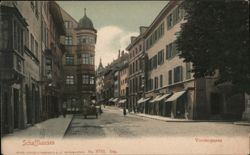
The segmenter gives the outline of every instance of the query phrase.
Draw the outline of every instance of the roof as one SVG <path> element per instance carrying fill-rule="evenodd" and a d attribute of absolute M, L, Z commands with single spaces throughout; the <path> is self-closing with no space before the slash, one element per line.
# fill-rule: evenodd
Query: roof
<path fill-rule="evenodd" d="M 79 21 L 79 23 L 78 28 L 81 29 L 87 29 L 96 31 L 93 25 L 93 24 L 92 20 L 88 17 L 87 18 L 86 11 L 86 7 L 84 10 L 84 15 Z"/>

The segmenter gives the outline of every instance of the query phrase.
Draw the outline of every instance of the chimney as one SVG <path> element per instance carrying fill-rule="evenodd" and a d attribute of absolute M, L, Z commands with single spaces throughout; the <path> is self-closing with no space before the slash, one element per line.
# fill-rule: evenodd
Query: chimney
<path fill-rule="evenodd" d="M 118 53 L 118 58 L 120 58 L 120 53 L 121 55 L 120 50 L 119 48 L 119 50 Z"/>
<path fill-rule="evenodd" d="M 124 49 L 122 52 L 122 58 L 124 55 Z"/>
<path fill-rule="evenodd" d="M 144 33 L 147 29 L 149 27 L 144 26 L 140 26 L 139 28 L 140 30 L 140 34 Z"/>

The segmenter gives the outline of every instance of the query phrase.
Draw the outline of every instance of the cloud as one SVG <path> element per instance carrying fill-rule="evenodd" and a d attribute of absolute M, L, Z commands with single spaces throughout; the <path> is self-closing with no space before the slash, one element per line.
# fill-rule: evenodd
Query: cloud
<path fill-rule="evenodd" d="M 125 48 L 129 45 L 131 36 L 136 36 L 139 34 L 135 32 L 128 32 L 124 30 L 119 27 L 115 26 L 106 26 L 97 30 L 97 39 L 96 50 L 95 63 L 98 67 L 100 58 L 102 58 L 102 62 L 105 67 L 108 63 L 112 62 L 112 60 L 117 58 L 118 54 L 118 50 L 125 50 Z"/>

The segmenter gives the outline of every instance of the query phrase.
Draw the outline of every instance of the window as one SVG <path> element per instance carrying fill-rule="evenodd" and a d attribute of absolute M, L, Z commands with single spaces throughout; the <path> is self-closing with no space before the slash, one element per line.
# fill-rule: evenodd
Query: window
<path fill-rule="evenodd" d="M 152 78 L 150 83 L 151 91 L 153 88 L 153 84 L 154 80 Z"/>
<path fill-rule="evenodd" d="M 135 89 L 135 92 L 139 91 L 138 90 L 138 78 L 136 78 L 138 77 L 134 78 L 135 82 L 135 87 L 134 85 Z"/>
<path fill-rule="evenodd" d="M 135 62 L 133 62 L 132 67 L 132 73 L 136 72 L 135 71 Z"/>
<path fill-rule="evenodd" d="M 35 5 L 35 12 L 37 19 L 39 17 L 38 8 L 38 1 L 34 1 Z"/>
<path fill-rule="evenodd" d="M 74 76 L 66 76 L 66 84 L 71 85 L 75 84 L 74 83 Z"/>
<path fill-rule="evenodd" d="M 30 44 L 31 48 L 30 49 L 32 50 L 30 51 L 34 53 L 34 38 L 32 34 L 30 34 L 31 38 L 30 36 L 31 40 Z"/>
<path fill-rule="evenodd" d="M 82 83 L 85 84 L 89 84 L 89 75 L 82 75 Z"/>
<path fill-rule="evenodd" d="M 8 45 L 10 37 L 12 37 L 9 32 L 10 23 L 8 18 L 6 18 L 2 17 L 1 19 L 0 26 L 0 30 L 1 34 L 0 39 L 1 40 L 0 43 L 0 48 L 3 49 L 8 48 L 9 45 Z M 15 39 L 14 37 L 13 39 Z"/>
<path fill-rule="evenodd" d="M 160 75 L 160 87 L 163 87 L 163 75 Z"/>
<path fill-rule="evenodd" d="M 95 81 L 94 76 L 91 76 L 90 79 L 90 84 L 95 84 Z"/>
<path fill-rule="evenodd" d="M 176 55 L 177 55 L 181 52 L 177 50 L 176 46 L 176 42 L 172 42 L 174 43 L 170 43 L 170 44 L 166 46 L 166 59 L 169 59 L 175 56 Z"/>
<path fill-rule="evenodd" d="M 158 77 L 155 77 L 155 89 L 158 89 Z"/>
<path fill-rule="evenodd" d="M 138 60 L 137 59 L 135 63 L 136 65 L 135 69 L 136 68 L 135 70 L 138 71 Z"/>
<path fill-rule="evenodd" d="M 73 65 L 74 63 L 74 59 L 73 55 L 66 55 L 65 60 L 66 58 L 66 65 Z"/>
<path fill-rule="evenodd" d="M 94 65 L 94 56 L 92 55 L 90 55 L 90 64 L 93 65 Z"/>
<path fill-rule="evenodd" d="M 158 52 L 158 65 L 162 64 L 164 61 L 164 50 L 160 50 L 162 51 Z"/>
<path fill-rule="evenodd" d="M 47 78 L 50 79 L 52 78 L 52 59 L 50 58 L 46 58 L 45 61 L 45 69 Z"/>
<path fill-rule="evenodd" d="M 139 62 L 139 70 L 143 70 L 143 67 L 142 69 L 143 65 L 143 61 L 140 57 Z"/>
<path fill-rule="evenodd" d="M 132 89 L 133 91 L 132 86 L 133 86 L 132 79 L 129 81 L 130 88 L 129 86 L 130 92 L 131 93 L 132 93 Z"/>
<path fill-rule="evenodd" d="M 83 44 L 95 44 L 95 38 L 93 36 L 89 36 L 86 35 L 82 36 L 77 37 L 77 43 L 78 45 Z"/>
<path fill-rule="evenodd" d="M 155 43 L 163 36 L 164 32 L 164 23 L 165 22 L 161 23 L 159 27 L 153 32 L 152 33 L 148 38 L 146 41 L 146 49 L 148 49 L 153 46 L 154 42 Z"/>
<path fill-rule="evenodd" d="M 72 45 L 72 36 L 65 36 L 65 45 Z"/>
<path fill-rule="evenodd" d="M 14 33 L 13 40 L 14 47 L 12 47 L 18 51 L 16 52 L 23 53 L 23 33 L 24 33 L 22 29 L 19 24 L 15 21 L 13 21 L 13 29 Z M 6 30 L 4 35 L 3 36 L 5 36 L 6 38 L 8 31 L 6 26 L 6 29 L 4 30 Z M 1 33 L 1 39 L 2 39 L 2 35 Z M 2 25 L 5 25 L 6 21 L 5 23 Z M 1 40 L 2 43 L 3 40 L 2 40 Z"/>
<path fill-rule="evenodd" d="M 38 44 L 36 40 L 35 43 L 35 55 L 38 56 Z"/>
<path fill-rule="evenodd" d="M 65 24 L 65 28 L 71 28 L 72 26 L 72 22 L 70 21 L 65 21 L 64 24 Z"/>
<path fill-rule="evenodd" d="M 148 67 L 148 70 L 151 71 L 152 69 L 151 65 L 152 59 L 152 58 L 148 60 L 148 65 L 147 63 Z"/>
<path fill-rule="evenodd" d="M 89 64 L 90 62 L 90 54 L 86 53 L 84 54 L 79 54 L 78 57 L 79 62 L 77 63 L 82 64 Z"/>
<path fill-rule="evenodd" d="M 179 82 L 181 82 L 183 80 L 182 75 L 182 66 L 177 66 L 179 67 L 174 68 L 174 83 Z"/>
<path fill-rule="evenodd" d="M 153 68 L 157 68 L 157 53 L 153 58 Z"/>
<path fill-rule="evenodd" d="M 129 71 L 131 75 L 132 73 L 132 64 L 129 65 Z"/>
<path fill-rule="evenodd" d="M 169 70 L 168 73 L 168 83 L 169 85 L 172 84 L 172 70 Z"/>
<path fill-rule="evenodd" d="M 46 30 L 46 35 L 45 42 L 46 40 L 45 44 L 46 42 L 46 47 L 48 47 L 48 41 L 49 43 L 48 36 L 49 36 L 48 33 L 49 31 L 47 27 Z"/>
<path fill-rule="evenodd" d="M 183 20 L 184 14 L 185 14 L 184 9 L 180 8 L 180 6 L 178 6 L 167 18 L 167 28 L 169 29 L 173 27 L 175 25 L 180 21 L 181 21 L 182 18 Z"/>
<path fill-rule="evenodd" d="M 142 49 L 142 45 L 139 45 L 139 51 L 143 50 Z"/>
<path fill-rule="evenodd" d="M 173 20 L 173 15 L 172 12 L 169 16 L 168 14 L 167 21 L 167 28 L 169 29 L 174 25 Z"/>
<path fill-rule="evenodd" d="M 18 29 L 17 22 L 16 21 L 13 21 L 14 35 L 13 37 L 14 49 L 18 50 L 18 34 L 17 31 L 18 33 Z"/>
<path fill-rule="evenodd" d="M 186 79 L 190 79 L 191 77 L 191 63 L 189 62 L 187 63 L 186 64 Z"/>

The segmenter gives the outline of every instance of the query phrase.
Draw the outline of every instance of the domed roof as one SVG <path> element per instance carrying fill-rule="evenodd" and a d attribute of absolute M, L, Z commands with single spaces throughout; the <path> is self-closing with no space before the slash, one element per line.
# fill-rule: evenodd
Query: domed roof
<path fill-rule="evenodd" d="M 79 23 L 78 28 L 83 29 L 88 29 L 95 30 L 92 22 L 90 18 L 87 17 L 86 12 L 86 7 L 84 10 L 84 15 L 79 21 Z"/>

